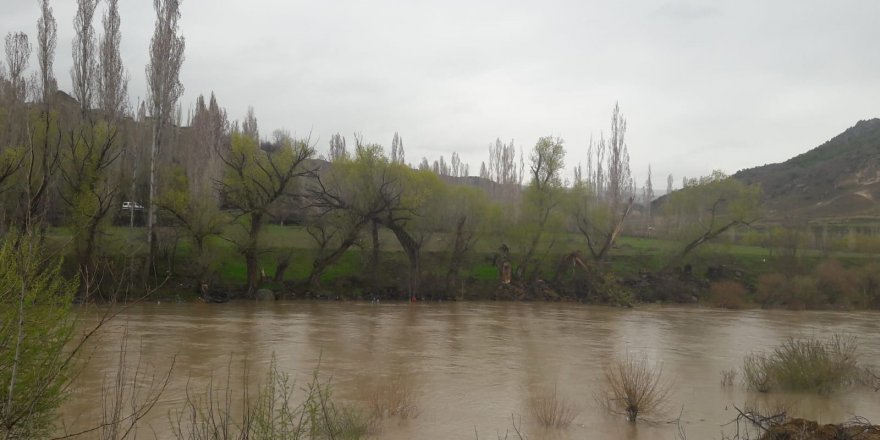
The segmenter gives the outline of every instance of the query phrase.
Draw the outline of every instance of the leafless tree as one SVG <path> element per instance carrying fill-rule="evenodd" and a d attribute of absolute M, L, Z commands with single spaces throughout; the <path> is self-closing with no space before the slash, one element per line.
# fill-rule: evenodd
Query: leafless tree
<path fill-rule="evenodd" d="M 254 108 L 249 105 L 246 117 L 242 123 L 242 133 L 248 136 L 258 143 L 260 142 L 257 119 L 254 112 Z"/>
<path fill-rule="evenodd" d="M 5 38 L 5 48 L 8 71 L 9 91 L 7 98 L 14 111 L 15 108 L 23 104 L 26 100 L 28 87 L 27 80 L 25 73 L 27 69 L 32 49 L 27 35 L 21 31 L 16 33 L 8 33 Z"/>
<path fill-rule="evenodd" d="M 392 140 L 391 157 L 391 162 L 398 164 L 405 164 L 405 153 L 402 139 L 396 131 Z"/>
<path fill-rule="evenodd" d="M 454 177 L 460 177 L 463 172 L 463 167 L 459 156 L 457 152 L 453 152 L 450 163 L 450 175 Z"/>
<path fill-rule="evenodd" d="M 517 154 L 513 139 L 508 143 L 502 143 L 500 139 L 496 139 L 495 143 L 489 146 L 489 160 L 486 171 L 489 179 L 497 183 L 494 196 L 510 203 L 519 192 L 526 174 L 524 153 L 520 150 L 518 168 L 517 163 Z"/>
<path fill-rule="evenodd" d="M 189 142 L 186 143 L 186 148 L 183 159 L 189 185 L 189 190 L 193 200 L 207 201 L 212 199 L 215 204 L 219 201 L 216 194 L 212 189 L 214 183 L 222 178 L 223 164 L 220 158 L 220 154 L 227 154 L 224 150 L 225 140 L 228 136 L 229 126 L 226 111 L 220 107 L 213 92 L 207 105 L 204 96 L 197 97 L 195 109 L 192 118 Z"/>
<path fill-rule="evenodd" d="M 619 105 L 615 104 L 612 114 L 610 138 L 606 141 L 603 134 L 593 150 L 592 141 L 589 149 L 594 159 L 595 173 L 590 180 L 596 195 L 597 204 L 591 212 L 584 211 L 584 215 L 579 215 L 578 227 L 587 240 L 588 246 L 595 260 L 604 260 L 620 233 L 634 201 L 634 185 L 629 164 L 630 160 L 625 138 L 626 130 L 626 121 L 620 113 Z"/>
<path fill-rule="evenodd" d="M 50 117 L 49 111 L 43 111 L 39 124 L 29 124 L 26 119 L 27 113 L 23 107 L 30 87 L 24 73 L 28 66 L 31 48 L 27 35 L 23 33 L 7 34 L 6 41 L 6 53 L 9 70 L 9 90 L 7 100 L 11 109 L 11 117 L 7 125 L 9 129 L 8 139 L 12 144 L 27 144 L 21 165 L 22 174 L 18 208 L 18 220 L 21 230 L 33 230 L 32 226 L 38 223 L 45 206 L 45 198 L 49 190 L 51 178 L 58 165 L 61 132 L 58 127 L 57 117 Z"/>
<path fill-rule="evenodd" d="M 626 203 L 626 199 L 632 197 L 632 177 L 629 164 L 630 160 L 627 145 L 625 141 L 626 127 L 626 121 L 620 113 L 619 104 L 615 104 L 612 115 L 611 134 L 608 145 L 607 182 L 607 198 L 615 209 Z"/>
<path fill-rule="evenodd" d="M 118 0 L 108 0 L 108 9 L 103 18 L 104 33 L 100 45 L 100 68 L 98 94 L 99 105 L 106 117 L 114 120 L 123 114 L 127 103 L 128 77 L 123 65 L 120 50 L 121 41 L 120 20 L 118 5 Z"/>
<path fill-rule="evenodd" d="M 331 162 L 340 161 L 338 160 L 346 159 L 349 157 L 346 145 L 346 140 L 341 134 L 337 133 L 331 136 L 330 143 L 329 158 Z"/>
<path fill-rule="evenodd" d="M 90 109 L 95 100 L 95 90 L 98 79 L 98 58 L 95 32 L 92 24 L 98 0 L 77 0 L 77 12 L 74 19 L 75 36 L 73 42 L 73 66 L 71 70 L 71 75 L 74 97 L 79 101 L 83 115 Z"/>
<path fill-rule="evenodd" d="M 153 131 L 151 151 L 149 186 L 150 198 L 147 221 L 148 231 L 148 242 L 150 255 L 147 268 L 153 264 L 157 248 L 155 227 L 157 210 L 154 204 L 156 197 L 156 168 L 164 129 L 170 122 L 176 104 L 185 89 L 179 80 L 180 69 L 184 60 L 185 40 L 179 33 L 178 27 L 180 0 L 153 0 L 156 17 L 155 29 L 150 46 L 150 62 L 146 67 L 146 71 L 149 109 L 153 119 Z"/>
<path fill-rule="evenodd" d="M 645 183 L 644 192 L 644 200 L 645 208 L 644 212 L 647 225 L 651 224 L 653 216 L 652 207 L 652 202 L 654 198 L 654 195 L 652 179 L 652 169 L 649 164 L 647 179 Z"/>
<path fill-rule="evenodd" d="M 50 97 L 57 89 L 57 83 L 54 74 L 53 64 L 55 51 L 57 44 L 57 24 L 53 15 L 53 11 L 49 4 L 49 0 L 40 0 L 41 12 L 41 16 L 38 22 L 38 59 L 40 70 L 40 95 L 44 103 L 48 103 Z"/>

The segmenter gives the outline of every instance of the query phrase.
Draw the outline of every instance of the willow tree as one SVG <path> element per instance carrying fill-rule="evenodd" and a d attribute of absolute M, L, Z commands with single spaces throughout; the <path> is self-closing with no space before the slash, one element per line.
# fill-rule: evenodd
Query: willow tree
<path fill-rule="evenodd" d="M 445 282 L 446 291 L 452 293 L 461 280 L 460 273 L 480 236 L 485 233 L 492 215 L 499 215 L 495 205 L 490 202 L 486 193 L 478 188 L 462 185 L 448 185 L 442 193 L 442 199 L 438 204 L 441 208 L 438 217 L 439 229 L 448 234 L 450 238 L 447 242 L 448 261 Z"/>
<path fill-rule="evenodd" d="M 563 183 L 560 174 L 564 166 L 565 152 L 562 139 L 549 136 L 539 139 L 532 151 L 529 184 L 524 193 L 520 234 L 525 240 L 524 254 L 515 271 L 516 277 L 521 279 L 532 278 L 537 274 L 538 266 L 531 267 L 539 247 L 542 238 L 549 228 L 560 207 L 564 193 Z"/>
<path fill-rule="evenodd" d="M 399 186 L 395 185 L 390 170 L 391 164 L 378 146 L 369 146 L 362 145 L 356 148 L 353 159 L 345 155 L 337 156 L 332 166 L 316 175 L 307 190 L 308 209 L 309 213 L 307 231 L 316 243 L 316 253 L 308 280 L 309 285 L 314 287 L 320 284 L 320 279 L 325 270 L 340 259 L 359 239 L 363 231 L 373 224 L 375 219 L 390 208 L 389 204 L 398 198 L 388 191 L 400 191 Z M 370 265 L 374 269 L 377 261 L 373 260 Z M 373 249 L 378 253 L 378 246 Z"/>
<path fill-rule="evenodd" d="M 248 291 L 252 293 L 258 286 L 261 279 L 261 270 L 258 259 L 263 250 L 260 241 L 260 235 L 265 222 L 275 204 L 286 198 L 296 197 L 295 189 L 298 179 L 312 174 L 313 170 L 307 169 L 304 162 L 314 154 L 314 149 L 309 145 L 307 140 L 298 140 L 288 137 L 276 140 L 278 144 L 269 149 L 262 149 L 254 138 L 247 134 L 235 130 L 231 136 L 231 152 L 220 156 L 224 164 L 224 175 L 220 185 L 220 192 L 227 205 L 235 209 L 244 221 L 239 223 L 246 230 L 246 237 L 236 243 L 246 262 Z"/>
<path fill-rule="evenodd" d="M 185 89 L 179 80 L 180 69 L 184 60 L 185 40 L 179 33 L 178 22 L 180 18 L 180 0 L 153 0 L 156 19 L 154 31 L 150 44 L 150 62 L 146 67 L 147 89 L 148 98 L 147 103 L 152 119 L 152 140 L 150 158 L 149 193 L 148 215 L 147 220 L 149 256 L 146 267 L 148 271 L 154 261 L 157 248 L 157 240 L 155 228 L 157 208 L 155 204 L 157 193 L 156 172 L 159 152 L 161 148 L 165 128 L 170 125 L 176 104 Z"/>
<path fill-rule="evenodd" d="M 391 231 L 403 249 L 409 263 L 407 290 L 410 297 L 415 298 L 421 295 L 422 249 L 439 226 L 439 214 L 443 209 L 440 196 L 443 183 L 434 172 L 412 170 L 407 165 L 391 164 L 389 168 L 390 178 L 386 189 L 379 194 L 388 208 L 375 217 L 375 222 Z"/>
<path fill-rule="evenodd" d="M 696 179 L 689 179 L 683 188 L 670 194 L 662 209 L 668 222 L 675 224 L 673 234 L 683 245 L 678 257 L 682 259 L 701 246 L 711 241 L 735 227 L 748 226 L 760 217 L 761 213 L 760 205 L 761 189 L 759 185 L 748 185 L 717 170 L 710 175 Z"/>

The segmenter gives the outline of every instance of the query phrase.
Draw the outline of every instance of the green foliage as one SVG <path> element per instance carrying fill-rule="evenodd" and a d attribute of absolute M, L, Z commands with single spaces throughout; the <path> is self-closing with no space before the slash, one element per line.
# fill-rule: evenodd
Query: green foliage
<path fill-rule="evenodd" d="M 275 151 L 269 152 L 261 149 L 256 139 L 239 132 L 233 132 L 231 136 L 231 151 L 226 160 L 222 192 L 226 202 L 245 212 L 266 212 L 272 203 L 291 192 L 296 178 L 305 172 L 301 167 L 302 161 L 311 156 L 315 151 L 303 140 L 295 140 L 284 137 Z"/>
<path fill-rule="evenodd" d="M 56 411 L 65 396 L 64 392 L 71 377 L 72 360 L 66 346 L 70 342 L 74 328 L 74 318 L 71 306 L 72 295 L 76 290 L 75 283 L 67 280 L 60 274 L 61 260 L 46 262 L 38 238 L 28 235 L 7 234 L 0 247 L 0 347 L 0 387 L 3 391 L 0 401 L 0 435 L 4 438 L 37 438 L 51 433 Z"/>
<path fill-rule="evenodd" d="M 857 344 L 853 338 L 835 335 L 825 341 L 814 338 L 790 339 L 775 347 L 768 353 L 756 353 L 748 355 L 743 361 L 743 376 L 748 387 L 758 392 L 787 391 L 803 391 L 823 393 L 830 393 L 857 382 L 861 376 L 862 370 L 857 363 Z"/>
<path fill-rule="evenodd" d="M 730 228 L 739 224 L 747 224 L 757 219 L 760 215 L 761 188 L 757 185 L 747 185 L 719 171 L 714 171 L 711 175 L 688 181 L 685 187 L 669 195 L 667 203 L 663 207 L 667 230 L 671 231 L 672 237 L 685 243 L 684 255 L 697 246 L 713 239 Z"/>

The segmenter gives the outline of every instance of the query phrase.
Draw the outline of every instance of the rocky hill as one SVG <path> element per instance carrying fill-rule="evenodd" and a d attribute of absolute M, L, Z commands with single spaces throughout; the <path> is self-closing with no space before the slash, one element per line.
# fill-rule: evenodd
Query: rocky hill
<path fill-rule="evenodd" d="M 771 219 L 796 218 L 811 220 L 825 219 L 830 220 L 847 220 L 860 218 L 880 219 L 880 128 L 880 118 L 862 121 L 820 146 L 786 161 L 739 171 L 734 177 L 748 184 L 757 183 L 762 186 L 768 215 Z"/>

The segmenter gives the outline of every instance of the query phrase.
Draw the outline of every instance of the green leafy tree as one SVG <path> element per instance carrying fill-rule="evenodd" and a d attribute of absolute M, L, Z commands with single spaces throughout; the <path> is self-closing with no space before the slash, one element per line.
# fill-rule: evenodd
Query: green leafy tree
<path fill-rule="evenodd" d="M 307 191 L 309 211 L 309 218 L 307 230 L 316 243 L 316 253 L 308 280 L 309 286 L 317 286 L 324 271 L 341 258 L 350 247 L 357 243 L 363 231 L 370 226 L 379 224 L 374 220 L 389 208 L 388 203 L 397 199 L 385 193 L 397 189 L 391 182 L 390 163 L 379 146 L 361 146 L 356 149 L 353 159 L 346 154 L 337 155 L 332 166 L 315 176 Z M 376 237 L 373 259 L 370 264 L 372 270 L 378 262 L 378 237 Z"/>
<path fill-rule="evenodd" d="M 538 265 L 532 266 L 542 238 L 554 223 L 558 221 L 559 208 L 565 192 L 561 178 L 560 173 L 564 166 L 565 151 L 562 138 L 541 137 L 536 144 L 531 154 L 530 181 L 524 193 L 520 230 L 520 234 L 526 241 L 524 254 L 515 272 L 517 278 L 530 280 L 536 276 L 539 269 Z"/>
<path fill-rule="evenodd" d="M 60 194 L 67 207 L 67 218 L 73 230 L 74 248 L 80 275 L 80 293 L 84 294 L 90 290 L 88 286 L 96 280 L 96 271 L 94 258 L 98 245 L 97 241 L 108 222 L 111 209 L 116 206 L 118 184 L 111 178 L 110 168 L 120 155 L 123 147 L 118 128 L 103 121 L 95 122 L 83 121 L 79 129 L 69 133 L 62 153 L 61 178 L 62 186 Z"/>
<path fill-rule="evenodd" d="M 287 137 L 278 140 L 278 145 L 262 150 L 253 137 L 241 132 L 233 132 L 231 138 L 231 150 L 228 154 L 220 156 L 225 166 L 224 178 L 220 184 L 221 195 L 226 204 L 239 212 L 239 217 L 246 218 L 242 224 L 246 231 L 246 238 L 236 242 L 246 261 L 248 291 L 256 290 L 261 278 L 261 271 L 257 260 L 262 251 L 259 239 L 263 226 L 274 205 L 284 198 L 294 197 L 297 179 L 312 174 L 312 170 L 306 168 L 304 162 L 314 154 L 314 150 L 306 140 L 297 140 Z"/>
<path fill-rule="evenodd" d="M 678 256 L 683 259 L 694 250 L 736 226 L 747 226 L 759 218 L 761 214 L 760 204 L 761 188 L 757 185 L 747 185 L 717 170 L 710 175 L 697 179 L 689 179 L 681 190 L 672 193 L 663 208 L 668 220 L 675 224 L 673 232 L 684 245 Z"/>
<path fill-rule="evenodd" d="M 194 246 L 193 259 L 196 282 L 200 285 L 209 281 L 205 279 L 210 265 L 208 259 L 207 244 L 210 237 L 222 234 L 223 218 L 213 198 L 194 198 L 191 190 L 192 186 L 183 168 L 175 165 L 164 177 L 165 182 L 157 202 L 161 210 L 169 214 L 175 226 L 181 229 L 191 239 Z"/>
<path fill-rule="evenodd" d="M 449 257 L 446 279 L 446 291 L 451 292 L 460 282 L 459 272 L 467 260 L 467 256 L 472 250 L 479 238 L 486 233 L 486 229 L 493 212 L 497 207 L 489 202 L 488 197 L 484 191 L 474 187 L 458 185 L 449 185 L 442 194 L 442 200 L 437 205 L 442 208 L 438 212 L 439 227 L 449 236 L 447 250 Z"/>

